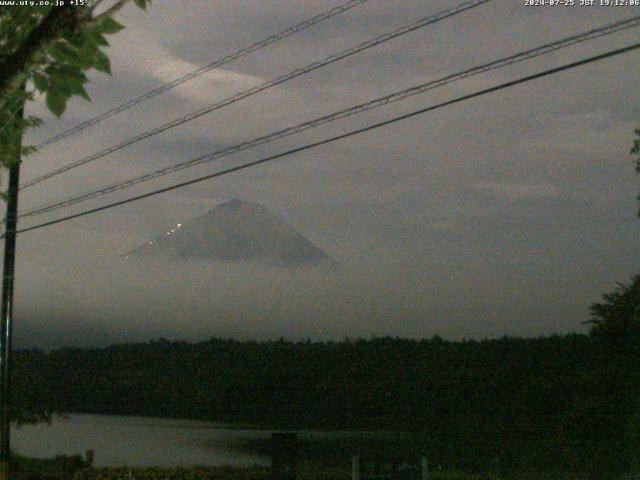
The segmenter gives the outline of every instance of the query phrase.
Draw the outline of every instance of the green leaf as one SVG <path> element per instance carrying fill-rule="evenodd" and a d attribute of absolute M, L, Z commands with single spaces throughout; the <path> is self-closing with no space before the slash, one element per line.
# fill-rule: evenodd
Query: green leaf
<path fill-rule="evenodd" d="M 95 52 L 93 66 L 96 70 L 104 72 L 108 74 L 111 74 L 110 62 L 108 56 L 99 50 Z"/>
<path fill-rule="evenodd" d="M 58 94 L 64 95 L 64 96 L 68 97 L 72 95 L 71 89 L 66 83 L 63 77 L 56 75 L 51 75 L 49 78 L 49 93 Z"/>
<path fill-rule="evenodd" d="M 87 92 L 86 91 L 83 86 L 80 86 L 76 92 L 75 93 L 83 98 L 88 101 L 91 101 L 91 99 Z"/>
<path fill-rule="evenodd" d="M 92 67 L 94 62 L 94 53 L 98 50 L 98 46 L 89 42 L 85 42 L 79 49 L 70 44 L 71 43 L 59 43 L 50 49 L 50 52 L 54 59 L 63 64 L 67 64 L 79 67 L 83 69 L 87 69 Z"/>
<path fill-rule="evenodd" d="M 91 100 L 84 88 L 83 84 L 86 82 L 80 81 L 74 78 L 68 78 L 66 82 L 67 86 L 73 95 L 77 95 L 80 96 L 86 100 Z"/>
<path fill-rule="evenodd" d="M 59 118 L 64 112 L 66 107 L 66 102 L 69 97 L 59 90 L 51 90 L 47 92 L 46 99 L 46 103 L 50 111 Z"/>
<path fill-rule="evenodd" d="M 87 100 L 91 100 L 90 99 L 84 88 L 83 84 L 84 82 L 79 81 L 76 79 L 71 78 L 67 78 L 65 82 L 65 86 L 67 91 L 72 95 L 78 95 L 82 97 Z"/>
<path fill-rule="evenodd" d="M 71 78 L 80 82 L 84 83 L 88 81 L 87 77 L 79 67 L 70 65 L 58 65 L 52 72 L 52 74 L 59 75 L 66 78 L 66 77 Z"/>
<path fill-rule="evenodd" d="M 29 116 L 24 119 L 25 127 L 36 127 L 40 126 L 43 122 L 42 121 L 39 117 L 31 116 Z"/>
<path fill-rule="evenodd" d="M 49 88 L 53 91 L 58 91 L 67 96 L 78 95 L 90 101 L 90 99 L 83 86 L 88 80 L 86 76 L 79 68 L 68 65 L 62 65 L 50 70 L 49 81 Z"/>
<path fill-rule="evenodd" d="M 111 18 L 107 17 L 98 24 L 95 30 L 99 33 L 104 34 L 113 34 L 118 32 L 125 28 L 120 24 Z"/>
<path fill-rule="evenodd" d="M 64 35 L 64 38 L 72 45 L 81 52 L 90 52 L 92 53 L 101 46 L 108 46 L 108 43 L 102 34 L 92 31 L 84 31 L 79 33 L 71 32 Z"/>
<path fill-rule="evenodd" d="M 22 147 L 21 154 L 22 158 L 23 157 L 27 156 L 37 151 L 37 148 L 34 146 L 24 146 L 26 147 Z"/>
<path fill-rule="evenodd" d="M 82 59 L 78 52 L 79 51 L 70 45 L 71 44 L 59 42 L 50 49 L 50 52 L 54 59 L 62 63 L 66 63 L 77 64 L 82 63 Z"/>
<path fill-rule="evenodd" d="M 43 93 L 47 91 L 49 87 L 48 84 L 47 77 L 44 75 L 40 73 L 35 73 L 33 77 L 34 84 L 36 89 L 41 92 Z"/>
<path fill-rule="evenodd" d="M 146 0 L 134 0 L 134 3 L 140 8 L 144 10 L 146 10 L 146 6 L 147 2 Z"/>
<path fill-rule="evenodd" d="M 77 48 L 82 48 L 87 40 L 82 32 L 79 33 L 75 32 L 66 32 L 63 37 L 69 43 Z"/>
<path fill-rule="evenodd" d="M 96 45 L 101 46 L 108 46 L 109 44 L 107 40 L 105 38 L 101 33 L 96 31 L 91 31 L 93 32 L 87 32 L 89 37 L 94 41 Z"/>

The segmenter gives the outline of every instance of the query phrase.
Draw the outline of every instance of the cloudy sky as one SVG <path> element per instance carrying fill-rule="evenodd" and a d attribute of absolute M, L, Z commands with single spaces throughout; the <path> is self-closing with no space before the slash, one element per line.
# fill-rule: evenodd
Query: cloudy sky
<path fill-rule="evenodd" d="M 638 244 L 640 221 L 636 216 L 638 183 L 629 152 L 640 117 L 637 81 L 639 53 L 631 53 L 453 106 L 255 168 L 19 236 L 16 341 L 18 345 L 105 344 L 113 341 L 230 336 L 241 338 L 341 338 L 345 336 L 397 335 L 415 337 L 478 338 L 508 335 L 533 336 L 584 330 L 590 302 L 640 271 Z M 638 7 L 528 7 L 523 0 L 494 0 L 485 5 L 424 28 L 203 117 L 22 192 L 22 210 L 207 153 L 364 101 L 640 13 Z M 88 90 L 93 102 L 73 100 L 61 121 L 46 112 L 41 100 L 28 107 L 47 121 L 27 138 L 33 144 L 194 69 L 343 2 L 334 0 L 156 0 L 146 13 L 130 5 L 116 16 L 128 28 L 111 39 L 112 76 L 92 74 Z M 21 178 L 28 179 L 328 55 L 461 2 L 444 0 L 371 0 L 357 8 L 203 76 L 47 148 L 25 161 Z M 296 271 L 229 264 L 126 265 L 120 255 L 177 223 L 199 215 L 232 197 L 265 204 L 342 264 L 339 275 L 305 268 Z M 366 125 L 483 88 L 637 41 L 637 28 L 450 85 L 421 96 L 274 143 L 22 223 L 23 227 L 184 180 Z"/>

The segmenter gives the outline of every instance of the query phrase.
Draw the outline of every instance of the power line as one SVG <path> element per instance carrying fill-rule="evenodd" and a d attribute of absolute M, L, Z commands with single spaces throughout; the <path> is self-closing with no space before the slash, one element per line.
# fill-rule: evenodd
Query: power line
<path fill-rule="evenodd" d="M 245 91 L 239 93 L 184 116 L 168 122 L 153 129 L 138 135 L 60 168 L 35 178 L 20 186 L 22 190 L 52 177 L 106 156 L 138 142 L 188 122 L 219 109 L 271 88 L 368 49 L 465 11 L 477 7 L 492 0 L 469 0 L 457 6 L 424 18 L 391 32 L 385 33 L 358 45 L 302 67 Z"/>
<path fill-rule="evenodd" d="M 214 61 L 209 64 L 162 85 L 128 101 L 116 107 L 79 124 L 38 144 L 36 148 L 40 149 L 96 124 L 119 113 L 123 112 L 143 102 L 193 79 L 209 71 L 220 67 L 256 51 L 266 47 L 328 19 L 347 11 L 368 1 L 369 0 L 352 0 L 326 11 L 250 45 L 224 57 Z"/>
<path fill-rule="evenodd" d="M 114 183 L 101 188 L 29 210 L 21 214 L 20 218 L 39 215 L 133 186 L 147 181 L 224 157 L 251 148 L 293 135 L 318 126 L 393 103 L 469 77 L 507 66 L 586 41 L 640 25 L 640 15 L 550 43 L 456 73 L 381 97 L 263 136 L 198 157 L 126 180 Z"/>
<path fill-rule="evenodd" d="M 109 209 L 115 207 L 184 187 L 210 179 L 219 177 L 250 168 L 291 155 L 366 132 L 458 103 L 495 92 L 537 79 L 555 74 L 581 66 L 635 50 L 640 48 L 640 42 L 628 46 L 540 72 L 507 82 L 428 107 L 399 116 L 323 140 L 292 149 L 258 160 L 203 176 L 194 179 L 119 201 L 33 226 L 18 230 L 17 233 L 24 233 Z"/>

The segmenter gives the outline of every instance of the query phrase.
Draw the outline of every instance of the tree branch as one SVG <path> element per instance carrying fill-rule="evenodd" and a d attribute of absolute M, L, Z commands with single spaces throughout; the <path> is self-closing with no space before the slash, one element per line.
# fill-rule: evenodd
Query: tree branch
<path fill-rule="evenodd" d="M 90 7 L 90 11 L 92 15 L 104 0 L 94 0 L 91 6 Z"/>
<path fill-rule="evenodd" d="M 131 0 L 118 0 L 116 3 L 99 15 L 91 20 L 91 22 L 98 22 L 101 20 L 114 14 L 121 9 L 124 5 Z"/>
<path fill-rule="evenodd" d="M 129 0 L 117 0 L 112 6 L 98 16 L 92 16 L 90 10 L 88 16 L 85 9 L 70 5 L 55 7 L 29 35 L 23 44 L 0 64 L 0 108 L 4 108 L 9 97 L 18 90 L 22 82 L 28 78 L 32 71 L 46 60 L 45 53 L 46 49 L 57 41 L 61 40 L 65 33 L 91 27 L 120 10 Z"/>
<path fill-rule="evenodd" d="M 65 32 L 76 29 L 79 18 L 78 13 L 82 10 L 70 5 L 53 8 L 40 24 L 33 29 L 21 46 L 0 64 L 0 97 L 3 106 L 11 95 L 19 89 L 21 84 L 39 63 L 38 59 L 47 47 L 61 38 Z"/>

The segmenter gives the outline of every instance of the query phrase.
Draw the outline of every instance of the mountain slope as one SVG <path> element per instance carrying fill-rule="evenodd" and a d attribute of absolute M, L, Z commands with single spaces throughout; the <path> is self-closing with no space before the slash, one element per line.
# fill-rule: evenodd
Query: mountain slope
<path fill-rule="evenodd" d="M 262 205 L 236 199 L 216 207 L 203 215 L 183 224 L 178 224 L 167 232 L 140 246 L 126 254 L 125 258 L 155 257 L 209 258 L 227 261 L 264 260 L 291 265 L 317 262 L 330 259 L 328 255 Z"/>

